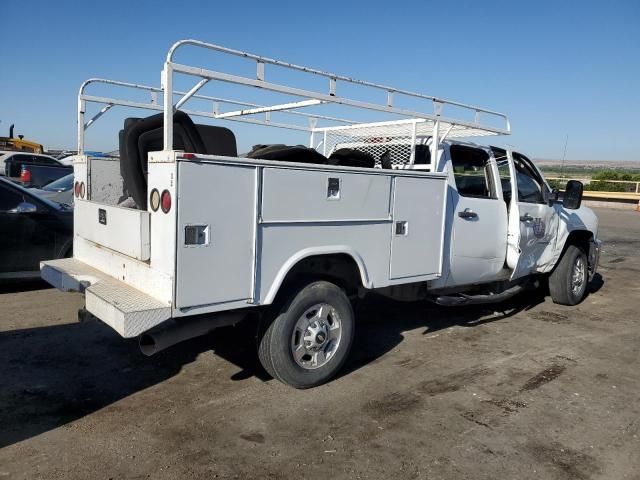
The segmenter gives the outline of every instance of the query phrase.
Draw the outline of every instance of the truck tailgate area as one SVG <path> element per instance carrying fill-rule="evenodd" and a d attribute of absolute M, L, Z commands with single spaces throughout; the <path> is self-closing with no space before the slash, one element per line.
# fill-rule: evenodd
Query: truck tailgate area
<path fill-rule="evenodd" d="M 134 337 L 157 325 L 171 317 L 171 306 L 128 285 L 98 270 L 75 258 L 67 258 L 41 262 L 41 277 L 56 288 L 66 291 L 79 291 L 85 293 L 86 309 L 126 338 Z"/>
<path fill-rule="evenodd" d="M 150 257 L 150 214 L 146 211 L 108 205 L 80 199 L 75 200 L 74 224 L 75 234 L 85 239 L 141 261 L 147 261 Z"/>

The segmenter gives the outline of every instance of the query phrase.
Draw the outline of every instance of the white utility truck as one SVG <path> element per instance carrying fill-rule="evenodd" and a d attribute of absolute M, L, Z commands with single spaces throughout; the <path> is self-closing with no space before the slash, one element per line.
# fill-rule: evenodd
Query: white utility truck
<path fill-rule="evenodd" d="M 468 143 L 470 137 L 508 135 L 511 127 L 505 115 L 485 109 L 321 71 L 194 40 L 183 40 L 170 47 L 158 87 L 92 78 L 81 86 L 78 99 L 78 154 L 74 159 L 75 197 L 73 258 L 41 262 L 41 277 L 61 290 L 84 292 L 87 311 L 126 337 L 139 337 L 141 350 L 148 355 L 175 343 L 255 316 L 260 361 L 271 376 L 300 389 L 328 381 L 343 365 L 356 331 L 351 299 L 368 291 L 406 300 L 425 299 L 450 306 L 501 301 L 531 286 L 547 282 L 553 301 L 571 306 L 581 301 L 598 264 L 597 218 L 591 210 L 581 206 L 582 184 L 569 181 L 562 202 L 530 159 L 514 151 Z M 85 155 L 85 130 L 114 106 L 161 112 L 144 118 L 127 118 L 120 133 L 120 161 Z M 225 127 L 192 123 L 192 116 L 253 125 L 292 130 L 286 139 L 306 131 L 308 146 L 273 143 L 255 146 L 249 153 L 239 156 L 234 133 Z M 178 49 L 209 59 L 232 58 L 244 73 L 233 73 L 176 62 Z M 87 94 L 88 87 L 138 93 L 134 99 Z M 220 92 L 247 91 L 250 102 L 220 97 Z M 195 76 L 196 84 L 182 92 L 174 86 Z M 90 120 L 85 120 L 87 106 L 102 105 Z M 201 92 L 206 85 L 219 87 L 214 97 Z M 254 100 L 261 93 L 268 104 Z"/>

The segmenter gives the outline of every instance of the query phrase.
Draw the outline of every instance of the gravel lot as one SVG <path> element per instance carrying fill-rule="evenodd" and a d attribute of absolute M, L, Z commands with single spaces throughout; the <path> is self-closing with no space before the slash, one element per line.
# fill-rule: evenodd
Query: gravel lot
<path fill-rule="evenodd" d="M 76 323 L 76 311 L 83 304 L 80 295 L 61 293 L 37 283 L 3 288 L 0 299 L 0 478 L 154 478 L 362 478 L 495 479 L 499 478 L 592 479 L 640 478 L 640 212 L 600 209 L 601 236 L 606 242 L 598 276 L 587 299 L 577 307 L 560 307 L 537 293 L 527 293 L 502 306 L 448 309 L 422 304 L 403 304 L 375 299 L 358 306 L 357 338 L 351 359 L 340 377 L 326 386 L 299 392 L 268 378 L 259 366 L 251 339 L 240 329 L 229 328 L 175 347 L 150 359 L 141 356 L 134 341 L 124 341 L 108 327 L 98 322 Z"/>

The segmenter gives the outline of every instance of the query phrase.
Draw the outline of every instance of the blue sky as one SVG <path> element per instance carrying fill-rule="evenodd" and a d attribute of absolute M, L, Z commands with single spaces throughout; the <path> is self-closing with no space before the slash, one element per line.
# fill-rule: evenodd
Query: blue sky
<path fill-rule="evenodd" d="M 474 104 L 509 114 L 514 134 L 492 143 L 511 144 L 534 158 L 560 158 L 568 134 L 567 159 L 640 160 L 637 144 L 640 127 L 640 1 L 589 2 L 430 2 L 426 1 L 300 2 L 265 1 L 183 2 L 111 1 L 91 2 L 0 0 L 3 21 L 0 35 L 3 57 L 0 79 L 0 135 L 6 135 L 10 124 L 16 123 L 16 131 L 51 148 L 74 147 L 77 88 L 85 78 L 96 76 L 157 85 L 168 46 L 180 38 L 194 38 L 325 70 Z M 88 146 L 106 151 L 117 147 L 117 128 L 130 112 L 113 110 L 88 134 Z M 232 126 L 243 148 L 255 143 L 279 140 L 280 131 Z M 216 69 L 236 68 L 216 56 Z M 230 93 L 213 85 L 205 92 L 212 95 Z M 200 61 L 196 56 L 185 55 L 180 61 Z"/>

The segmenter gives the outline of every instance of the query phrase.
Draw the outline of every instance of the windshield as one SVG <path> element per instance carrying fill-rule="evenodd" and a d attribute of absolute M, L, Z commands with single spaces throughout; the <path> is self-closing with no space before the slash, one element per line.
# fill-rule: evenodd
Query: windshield
<path fill-rule="evenodd" d="M 42 187 L 42 190 L 49 191 L 58 192 L 62 192 L 70 190 L 73 188 L 73 181 L 74 177 L 73 174 L 69 174 Z"/>

